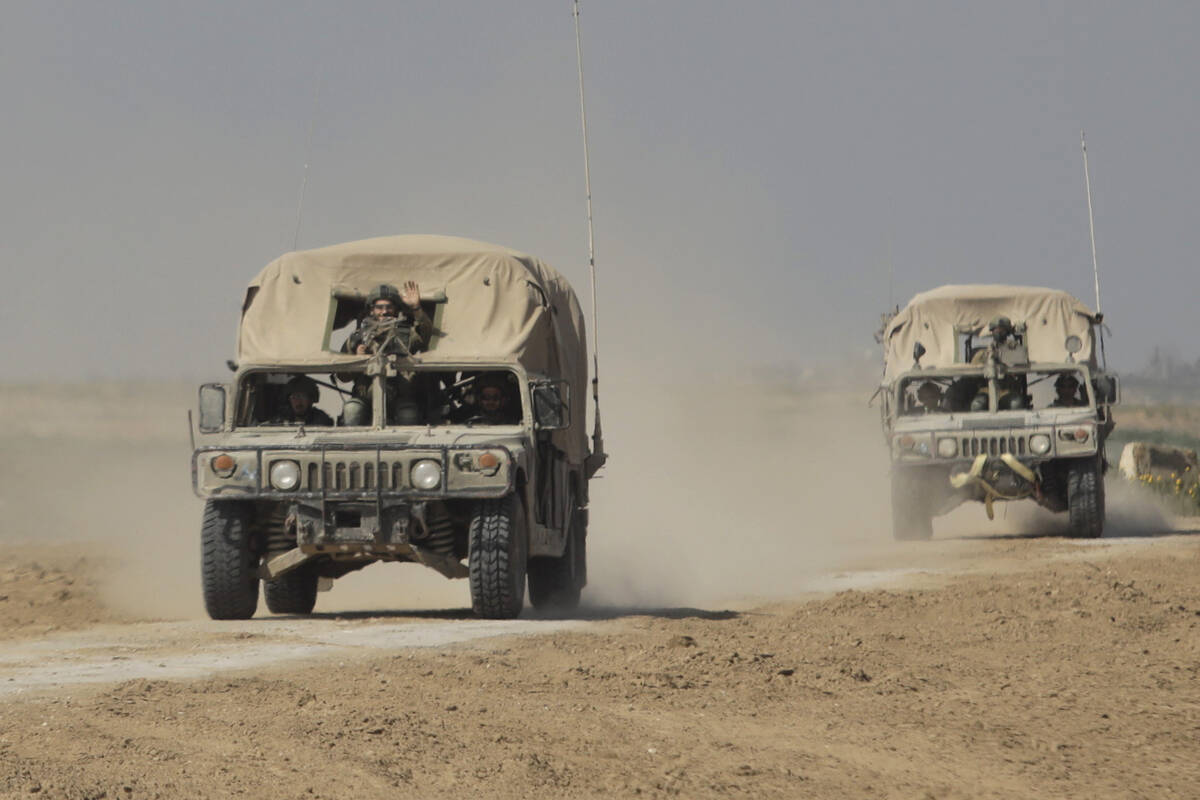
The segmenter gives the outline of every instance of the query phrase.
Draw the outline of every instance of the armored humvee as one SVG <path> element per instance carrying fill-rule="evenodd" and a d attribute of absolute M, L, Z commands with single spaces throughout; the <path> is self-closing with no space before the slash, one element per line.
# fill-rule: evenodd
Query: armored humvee
<path fill-rule="evenodd" d="M 319 586 L 375 562 L 417 562 L 452 578 L 468 578 L 473 609 L 484 618 L 512 618 L 522 611 L 526 587 L 534 607 L 574 607 L 587 580 L 588 482 L 605 458 L 590 451 L 585 429 L 587 368 L 584 323 L 576 295 L 564 278 L 540 259 L 502 247 L 449 236 L 393 236 L 286 254 L 269 264 L 251 281 L 244 297 L 233 381 L 201 386 L 191 467 L 194 489 L 206 501 L 201 530 L 203 595 L 208 614 L 215 619 L 246 619 L 255 614 L 261 581 L 269 611 L 305 615 L 313 610 Z M 365 297 L 380 284 L 400 286 L 412 281 L 419 286 L 419 305 L 433 325 L 428 344 L 419 351 L 393 346 L 358 355 L 342 345 L 366 319 Z M 287 412 L 291 388 L 301 384 L 322 414 L 307 413 L 308 423 Z M 343 413 L 350 398 L 357 398 L 367 415 Z M 490 414 L 481 406 L 481 387 L 492 388 Z"/>
<path fill-rule="evenodd" d="M 1118 377 L 1106 371 L 1096 351 L 1102 318 L 1077 299 L 1058 290 L 1017 286 L 971 285 L 942 287 L 915 296 L 904 308 L 886 318 L 880 336 L 884 351 L 884 372 L 880 387 L 883 430 L 890 451 L 893 532 L 896 539 L 930 539 L 933 518 L 967 501 L 983 502 L 991 519 L 995 502 L 1030 499 L 1055 512 L 1068 512 L 1070 534 L 1079 537 L 1101 537 L 1105 516 L 1105 440 L 1113 426 L 1111 409 L 1118 401 Z"/>

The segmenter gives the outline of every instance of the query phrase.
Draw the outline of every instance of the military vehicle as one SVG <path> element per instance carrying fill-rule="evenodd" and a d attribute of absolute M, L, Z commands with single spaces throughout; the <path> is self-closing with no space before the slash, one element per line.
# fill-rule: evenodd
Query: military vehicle
<path fill-rule="evenodd" d="M 485 618 L 513 618 L 522 611 L 526 587 L 533 607 L 572 608 L 587 580 L 588 483 L 606 456 L 590 450 L 585 430 L 587 369 L 584 322 L 576 294 L 561 275 L 539 259 L 496 245 L 442 236 L 393 236 L 286 254 L 266 266 L 250 283 L 244 297 L 232 383 L 202 385 L 194 429 L 193 486 L 205 502 L 201 533 L 203 597 L 213 619 L 247 619 L 256 612 L 261 581 L 268 610 L 283 614 L 310 614 L 320 586 L 374 562 L 416 562 L 452 578 L 468 578 L 473 611 Z M 342 352 L 344 342 L 370 323 L 364 301 L 379 285 L 403 286 L 411 281 L 419 287 L 419 305 L 433 325 L 427 346 L 410 351 L 398 336 L 366 353 Z M 366 416 L 343 413 L 355 398 Z M 317 414 L 302 407 L 312 403 L 327 413 Z"/>
<path fill-rule="evenodd" d="M 1111 409 L 1119 400 L 1119 379 L 1104 368 L 1097 346 L 1101 317 L 1071 295 L 1053 289 L 991 285 L 944 286 L 915 296 L 904 308 L 885 318 L 880 337 L 884 352 L 884 372 L 880 388 L 883 432 L 891 454 L 891 493 L 894 537 L 901 540 L 930 539 L 933 519 L 967 501 L 983 502 L 990 520 L 996 502 L 1029 499 L 1054 512 L 1067 512 L 1071 536 L 1101 537 L 1105 519 L 1105 441 L 1113 426 Z"/>

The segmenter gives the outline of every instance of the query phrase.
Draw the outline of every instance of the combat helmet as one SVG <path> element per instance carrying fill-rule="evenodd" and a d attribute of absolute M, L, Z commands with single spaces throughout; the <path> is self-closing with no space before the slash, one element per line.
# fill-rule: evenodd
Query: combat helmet
<path fill-rule="evenodd" d="M 395 286 L 388 284 L 380 284 L 374 288 L 367 294 L 366 301 L 366 307 L 368 310 L 378 301 L 384 299 L 391 301 L 399 310 L 402 306 L 400 291 Z"/>
<path fill-rule="evenodd" d="M 990 321 L 987 327 L 990 333 L 998 330 L 1002 330 L 1008 332 L 1013 332 L 1013 325 L 1010 319 L 1004 316 L 997 316 Z"/>
<path fill-rule="evenodd" d="M 284 388 L 284 397 L 286 398 L 298 392 L 303 392 L 308 396 L 311 402 L 315 404 L 319 399 L 319 389 L 316 383 L 310 377 L 303 375 L 298 375 L 289 380 Z"/>

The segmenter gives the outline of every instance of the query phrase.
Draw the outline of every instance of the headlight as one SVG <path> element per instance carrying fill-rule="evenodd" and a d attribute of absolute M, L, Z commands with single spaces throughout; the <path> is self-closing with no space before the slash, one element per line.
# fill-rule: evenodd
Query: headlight
<path fill-rule="evenodd" d="M 416 488 L 424 490 L 431 490 L 437 488 L 441 481 L 441 469 L 439 463 L 427 459 L 416 462 L 411 469 L 410 476 L 412 484 Z"/>
<path fill-rule="evenodd" d="M 1029 447 L 1032 454 L 1040 456 L 1047 454 L 1051 448 L 1051 441 L 1050 437 L 1044 434 L 1035 434 L 1029 438 Z"/>
<path fill-rule="evenodd" d="M 954 458 L 958 453 L 958 444 L 956 439 L 950 438 L 940 438 L 937 443 L 937 455 L 943 458 Z"/>
<path fill-rule="evenodd" d="M 284 460 L 274 462 L 270 468 L 269 477 L 270 483 L 274 488 L 284 491 L 289 491 L 296 488 L 299 482 L 300 474 L 299 465 L 293 461 Z"/>

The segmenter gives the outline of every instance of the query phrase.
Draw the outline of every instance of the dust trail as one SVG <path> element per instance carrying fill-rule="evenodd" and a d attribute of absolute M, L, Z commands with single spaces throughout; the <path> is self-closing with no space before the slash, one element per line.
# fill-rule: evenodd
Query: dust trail
<path fill-rule="evenodd" d="M 766 379 L 672 380 L 650 370 L 608 379 L 604 410 L 611 462 L 593 486 L 589 537 L 590 583 L 585 596 L 589 603 L 637 605 L 677 604 L 701 606 L 800 593 L 820 574 L 890 539 L 886 457 L 879 432 L 877 412 L 866 407 L 867 392 L 816 393 Z"/>
<path fill-rule="evenodd" d="M 1178 509 L 1172 509 L 1168 501 L 1138 488 L 1113 469 L 1106 475 L 1107 511 L 1105 537 L 1126 537 L 1159 535 L 1166 531 L 1189 524 L 1188 518 L 1175 518 Z M 1196 524 L 1193 517 L 1190 524 Z"/>
<path fill-rule="evenodd" d="M 198 617 L 203 613 L 199 589 L 198 528 L 201 506 L 190 490 L 186 410 L 196 389 L 185 385 L 100 383 L 79 385 L 0 386 L 0 412 L 9 421 L 0 440 L 7 457 L 0 475 L 0 504 L 6 519 L 0 538 L 6 543 L 83 543 L 106 602 L 117 611 L 142 618 Z"/>
<path fill-rule="evenodd" d="M 1069 536 L 1069 521 L 1066 513 L 1055 513 L 1038 506 L 1031 501 L 1020 501 L 1013 503 L 1001 503 L 996 505 L 996 519 L 990 522 L 986 517 L 982 505 L 975 503 L 965 504 L 949 514 L 934 521 L 935 538 L 960 538 Z M 1106 500 L 1106 518 L 1103 538 L 1138 537 L 1159 535 L 1188 525 L 1186 518 L 1176 518 L 1178 508 L 1171 508 L 1168 501 L 1154 496 L 1133 486 L 1114 469 L 1110 469 L 1105 478 Z"/>

